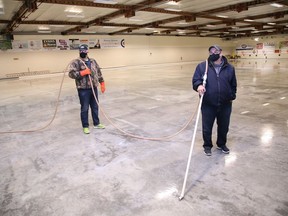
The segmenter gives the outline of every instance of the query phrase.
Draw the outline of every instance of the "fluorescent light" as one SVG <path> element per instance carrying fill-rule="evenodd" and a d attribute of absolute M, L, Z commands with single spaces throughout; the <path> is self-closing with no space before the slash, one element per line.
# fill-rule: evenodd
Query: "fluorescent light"
<path fill-rule="evenodd" d="M 48 25 L 51 27 L 62 28 L 66 26 L 63 25 Z"/>
<path fill-rule="evenodd" d="M 270 4 L 271 6 L 279 8 L 283 7 L 283 5 L 281 4 L 275 3 Z"/>
<path fill-rule="evenodd" d="M 186 25 L 190 23 L 185 22 L 178 22 L 177 24 L 182 25 Z"/>
<path fill-rule="evenodd" d="M 216 17 L 224 18 L 228 18 L 228 16 L 222 15 L 216 15 Z"/>
<path fill-rule="evenodd" d="M 205 26 L 209 27 L 215 27 L 215 25 L 213 25 L 208 24 L 208 25 Z"/>
<path fill-rule="evenodd" d="M 127 20 L 134 22 L 139 22 L 144 20 L 134 18 L 130 18 Z"/>
<path fill-rule="evenodd" d="M 276 23 L 270 23 L 272 22 L 266 24 L 272 25 L 276 25 Z"/>
<path fill-rule="evenodd" d="M 79 14 L 77 13 L 81 13 L 84 11 L 80 8 L 73 7 L 65 9 L 64 13 L 65 12 L 74 13 Z"/>
<path fill-rule="evenodd" d="M 114 26 L 103 26 L 103 28 L 117 28 Z"/>
<path fill-rule="evenodd" d="M 67 14 L 66 17 L 73 18 L 83 18 L 86 17 L 82 14 Z"/>
<path fill-rule="evenodd" d="M 119 2 L 112 0 L 95 0 L 92 2 L 96 3 L 109 4 L 116 4 Z"/>
<path fill-rule="evenodd" d="M 41 30 L 49 30 L 51 29 L 47 26 L 38 26 L 38 29 Z"/>
<path fill-rule="evenodd" d="M 253 22 L 255 20 L 248 19 L 244 19 L 244 21 Z"/>
<path fill-rule="evenodd" d="M 95 34 L 97 32 L 95 31 L 82 31 L 85 33 L 91 34 Z"/>
<path fill-rule="evenodd" d="M 177 30 L 178 34 L 185 34 L 187 33 L 183 30 Z"/>
<path fill-rule="evenodd" d="M 0 0 L 0 14 L 4 14 L 4 5 L 2 0 Z"/>
<path fill-rule="evenodd" d="M 166 10 L 175 12 L 179 12 L 183 11 L 179 9 L 167 8 L 169 9 L 164 9 Z"/>
<path fill-rule="evenodd" d="M 39 30 L 38 33 L 51 33 L 51 31 L 47 30 Z"/>
<path fill-rule="evenodd" d="M 171 1 L 169 1 L 165 4 L 172 5 L 178 5 L 179 3 L 175 1 L 169 0 Z"/>

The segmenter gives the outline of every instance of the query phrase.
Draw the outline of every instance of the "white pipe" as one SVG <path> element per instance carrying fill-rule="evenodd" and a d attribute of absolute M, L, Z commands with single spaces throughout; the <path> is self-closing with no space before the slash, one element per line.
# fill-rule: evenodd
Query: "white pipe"
<path fill-rule="evenodd" d="M 200 114 L 202 103 L 204 95 L 204 93 L 202 94 L 200 94 L 200 100 L 197 112 L 197 115 L 194 129 L 193 136 L 191 141 L 191 145 L 190 149 L 189 156 L 187 164 L 185 176 L 184 180 L 181 194 L 179 198 L 179 200 L 182 200 L 184 198 L 184 194 L 186 186 L 188 174 L 190 166 L 193 150 L 194 145 L 195 141 L 197 128 Z M 203 78 L 203 82 L 202 84 L 205 88 L 206 84 L 207 77 L 208 65 L 208 60 L 206 60 L 206 65 L 205 72 Z"/>

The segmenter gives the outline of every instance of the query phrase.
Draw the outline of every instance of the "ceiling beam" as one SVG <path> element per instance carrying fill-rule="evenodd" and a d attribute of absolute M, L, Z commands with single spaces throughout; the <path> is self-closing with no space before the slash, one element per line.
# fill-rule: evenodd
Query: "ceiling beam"
<path fill-rule="evenodd" d="M 37 8 L 36 1 L 38 0 L 24 0 L 24 1 L 22 5 L 18 10 L 13 16 L 11 20 L 6 27 L 1 33 L 1 34 L 5 34 L 13 32 L 14 28 L 16 28 L 19 23 L 21 23 L 22 19 L 24 19 L 26 15 L 26 14 L 34 12 Z"/>

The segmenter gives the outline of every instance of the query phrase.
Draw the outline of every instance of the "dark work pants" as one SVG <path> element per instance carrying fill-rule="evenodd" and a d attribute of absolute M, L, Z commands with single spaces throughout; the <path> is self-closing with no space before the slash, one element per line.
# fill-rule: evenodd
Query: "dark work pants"
<path fill-rule="evenodd" d="M 231 113 L 232 109 L 232 103 L 228 103 L 220 106 L 211 106 L 204 104 L 203 103 L 201 108 L 202 116 L 202 132 L 204 142 L 203 147 L 208 147 L 212 148 L 213 144 L 212 143 L 212 133 L 213 125 L 216 118 L 217 128 L 217 139 L 216 143 L 218 147 L 219 146 L 226 145 L 227 139 L 227 134 L 229 130 L 229 126 Z"/>
<path fill-rule="evenodd" d="M 80 101 L 81 107 L 80 118 L 81 116 L 82 127 L 89 127 L 89 123 L 88 116 L 89 107 L 90 105 L 92 116 L 94 126 L 98 125 L 99 124 L 98 111 L 98 105 L 94 97 L 92 89 L 78 89 L 78 94 Z M 94 88 L 95 94 L 98 101 L 98 95 L 97 88 Z"/>

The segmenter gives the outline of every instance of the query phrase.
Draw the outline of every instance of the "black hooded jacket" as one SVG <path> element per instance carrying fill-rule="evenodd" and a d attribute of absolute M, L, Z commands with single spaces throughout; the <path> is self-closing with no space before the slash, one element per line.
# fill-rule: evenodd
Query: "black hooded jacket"
<path fill-rule="evenodd" d="M 234 67 L 230 64 L 228 62 L 226 57 L 222 56 L 223 63 L 218 76 L 214 68 L 213 63 L 208 61 L 208 68 L 206 84 L 205 89 L 206 87 L 206 92 L 204 93 L 203 102 L 205 104 L 215 106 L 219 106 L 230 102 L 236 99 L 237 83 Z M 203 84 L 203 77 L 205 73 L 206 65 L 206 60 L 197 65 L 192 81 L 193 90 L 197 91 L 198 86 Z"/>

